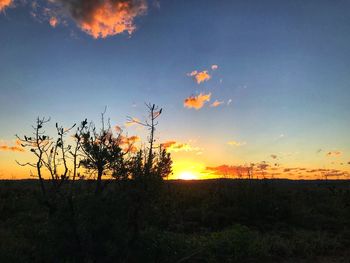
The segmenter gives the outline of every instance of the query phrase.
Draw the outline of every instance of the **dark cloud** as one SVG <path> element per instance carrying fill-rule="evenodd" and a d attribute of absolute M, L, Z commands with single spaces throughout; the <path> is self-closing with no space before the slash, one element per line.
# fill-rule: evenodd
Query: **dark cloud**
<path fill-rule="evenodd" d="M 277 159 L 279 157 L 277 155 L 273 154 L 272 154 L 269 156 L 273 159 Z"/>
<path fill-rule="evenodd" d="M 329 157 L 338 157 L 342 155 L 342 152 L 340 151 L 331 151 L 327 152 L 326 156 Z"/>

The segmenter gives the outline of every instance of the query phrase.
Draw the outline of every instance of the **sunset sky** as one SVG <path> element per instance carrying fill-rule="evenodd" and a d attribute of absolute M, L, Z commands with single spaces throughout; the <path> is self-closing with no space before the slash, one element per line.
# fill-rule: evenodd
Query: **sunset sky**
<path fill-rule="evenodd" d="M 37 116 L 51 117 L 52 121 L 46 130 L 52 132 L 56 121 L 67 127 L 86 118 L 97 123 L 105 106 L 112 125 L 118 125 L 128 134 L 146 138 L 146 131 L 137 125 L 126 125 L 127 115 L 142 120 L 146 115 L 145 102 L 155 103 L 164 109 L 157 128 L 157 143 L 166 143 L 174 161 L 174 173 L 170 178 L 195 179 L 237 175 L 237 167 L 265 161 L 268 165 L 266 173 L 270 176 L 295 179 L 319 178 L 326 174 L 333 178 L 349 178 L 350 167 L 350 2 L 346 0 L 245 1 L 223 0 L 103 0 L 52 0 L 48 1 L 0 0 L 0 179 L 29 177 L 29 169 L 18 166 L 15 161 L 30 160 L 31 155 L 16 144 L 15 134 L 29 134 Z"/>

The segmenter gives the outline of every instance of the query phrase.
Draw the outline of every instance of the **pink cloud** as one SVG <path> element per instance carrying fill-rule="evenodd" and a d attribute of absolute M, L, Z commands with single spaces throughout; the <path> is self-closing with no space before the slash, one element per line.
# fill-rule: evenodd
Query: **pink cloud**
<path fill-rule="evenodd" d="M 52 27 L 56 27 L 58 24 L 59 23 L 57 18 L 55 17 L 51 17 L 49 21 L 49 23 Z"/>
<path fill-rule="evenodd" d="M 216 100 L 209 106 L 213 107 L 217 107 L 224 103 L 225 102 L 221 101 Z"/>

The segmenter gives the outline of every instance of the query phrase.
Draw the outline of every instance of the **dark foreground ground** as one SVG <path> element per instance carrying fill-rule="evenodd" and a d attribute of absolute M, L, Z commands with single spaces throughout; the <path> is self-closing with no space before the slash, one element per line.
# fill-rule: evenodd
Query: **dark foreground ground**
<path fill-rule="evenodd" d="M 58 197 L 57 206 L 54 212 L 48 210 L 43 199 L 36 181 L 0 181 L 0 262 L 323 262 L 350 262 L 350 181 L 304 181 L 270 180 L 251 181 L 243 180 L 209 180 L 207 181 L 170 181 L 165 183 L 146 196 L 139 195 L 132 185 L 110 182 L 102 194 L 97 197 L 93 194 L 91 182 L 78 182 L 69 207 L 63 197 Z"/>

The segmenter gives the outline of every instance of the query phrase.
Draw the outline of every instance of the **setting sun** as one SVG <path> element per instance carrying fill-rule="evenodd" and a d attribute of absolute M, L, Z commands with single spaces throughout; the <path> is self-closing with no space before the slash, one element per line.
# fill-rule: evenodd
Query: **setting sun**
<path fill-rule="evenodd" d="M 193 180 L 204 179 L 208 176 L 207 175 L 206 170 L 205 172 L 206 167 L 204 163 L 188 161 L 189 160 L 180 160 L 174 162 L 172 167 L 173 169 L 173 173 L 171 177 L 170 175 L 170 179 Z"/>
<path fill-rule="evenodd" d="M 194 174 L 193 173 L 188 171 L 183 171 L 185 172 L 181 172 L 179 175 L 179 179 L 184 180 L 195 180 L 199 178 Z"/>

